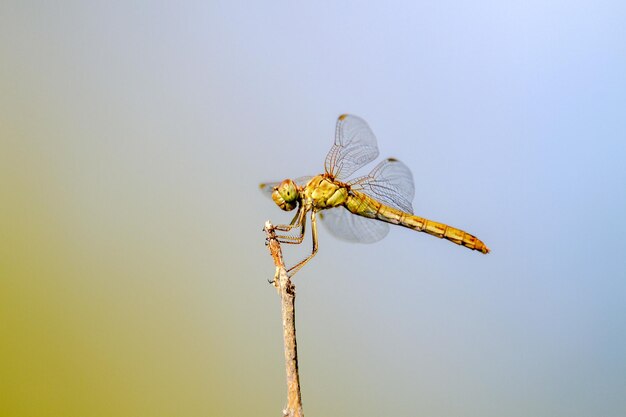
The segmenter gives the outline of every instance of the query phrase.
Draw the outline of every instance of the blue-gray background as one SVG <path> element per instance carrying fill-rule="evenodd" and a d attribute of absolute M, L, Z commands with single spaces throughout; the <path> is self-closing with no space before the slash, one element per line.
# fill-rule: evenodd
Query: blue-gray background
<path fill-rule="evenodd" d="M 266 218 L 278 222 L 290 219 L 257 191 L 258 182 L 319 173 L 332 140 L 336 116 L 347 111 L 364 117 L 377 135 L 382 156 L 400 157 L 415 173 L 415 213 L 465 229 L 483 239 L 493 250 L 488 257 L 406 229 L 393 230 L 383 242 L 365 246 L 340 242 L 321 229 L 319 255 L 297 275 L 297 324 L 304 406 L 309 416 L 624 416 L 626 407 L 626 9 L 621 1 L 531 2 L 315 2 L 315 6 L 280 2 L 34 2 L 3 1 L 0 12 L 0 414 L 15 416 L 206 416 L 279 415 L 285 396 L 279 300 L 267 282 L 274 270 L 260 229 Z M 306 247 L 285 254 L 292 262 L 305 253 Z"/>

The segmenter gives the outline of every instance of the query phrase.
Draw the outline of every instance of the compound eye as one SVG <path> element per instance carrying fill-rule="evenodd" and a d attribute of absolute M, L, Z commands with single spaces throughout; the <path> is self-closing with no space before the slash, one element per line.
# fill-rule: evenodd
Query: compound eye
<path fill-rule="evenodd" d="M 298 190 L 296 184 L 292 180 L 288 179 L 282 182 L 278 187 L 278 191 L 286 203 L 293 203 L 297 201 L 298 197 Z"/>
<path fill-rule="evenodd" d="M 297 205 L 297 201 L 291 202 L 289 202 L 285 201 L 285 200 L 281 194 L 279 189 L 275 189 L 272 194 L 272 198 L 274 201 L 279 207 L 280 208 L 285 211 L 290 211 L 294 209 Z"/>

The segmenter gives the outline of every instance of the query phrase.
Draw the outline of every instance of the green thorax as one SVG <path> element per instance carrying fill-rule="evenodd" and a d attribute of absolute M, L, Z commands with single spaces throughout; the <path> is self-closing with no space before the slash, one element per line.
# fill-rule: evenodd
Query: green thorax
<path fill-rule="evenodd" d="M 333 180 L 323 175 L 319 175 L 312 178 L 306 185 L 303 192 L 304 192 L 305 199 L 311 202 L 313 208 L 320 209 L 330 208 L 340 206 L 344 204 L 348 197 L 348 188 L 343 184 L 334 182 Z"/>

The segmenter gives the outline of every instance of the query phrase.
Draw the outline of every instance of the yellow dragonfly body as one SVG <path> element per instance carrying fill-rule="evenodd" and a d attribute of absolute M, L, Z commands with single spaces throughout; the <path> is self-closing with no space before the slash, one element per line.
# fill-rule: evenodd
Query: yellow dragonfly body
<path fill-rule="evenodd" d="M 318 246 L 316 216 L 317 212 L 324 210 L 320 215 L 331 233 L 340 238 L 351 241 L 366 243 L 378 241 L 388 233 L 388 224 L 394 224 L 435 236 L 486 254 L 490 251 L 483 242 L 474 236 L 460 229 L 414 215 L 411 203 L 414 195 L 413 177 L 407 166 L 392 157 L 381 162 L 367 175 L 344 182 L 346 178 L 379 156 L 375 137 L 364 120 L 352 115 L 341 115 L 337 122 L 335 142 L 326 158 L 324 174 L 295 180 L 287 179 L 279 183 L 265 183 L 260 185 L 261 189 L 268 194 L 281 209 L 288 211 L 299 208 L 290 225 L 276 225 L 275 230 L 286 232 L 297 229 L 297 235 L 281 235 L 276 237 L 283 243 L 300 244 L 304 237 L 307 216 L 310 212 L 313 247 L 312 254 L 288 270 L 292 276 L 317 253 Z"/>

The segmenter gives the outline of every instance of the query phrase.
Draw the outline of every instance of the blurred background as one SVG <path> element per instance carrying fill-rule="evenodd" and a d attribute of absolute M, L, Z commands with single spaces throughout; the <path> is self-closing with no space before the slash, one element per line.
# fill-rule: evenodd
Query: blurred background
<path fill-rule="evenodd" d="M 298 341 L 304 410 L 307 416 L 622 416 L 626 415 L 626 6 L 620 1 L 438 2 L 317 2 L 313 5 L 284 2 L 29 2 L 8 0 L 0 8 L 0 416 L 279 416 L 286 399 L 280 308 L 277 292 L 267 283 L 275 271 L 261 229 L 267 218 L 277 223 L 291 219 L 258 191 L 258 182 L 321 173 L 339 113 L 353 113 L 367 120 L 378 139 L 382 157 L 396 156 L 414 170 L 416 214 L 462 228 L 484 240 L 493 253 L 484 256 L 430 236 L 397 227 L 379 244 L 359 245 L 338 241 L 321 228 L 319 255 L 296 276 Z M 310 248 L 308 239 L 302 248 L 286 250 L 287 262 L 295 263 Z"/>

